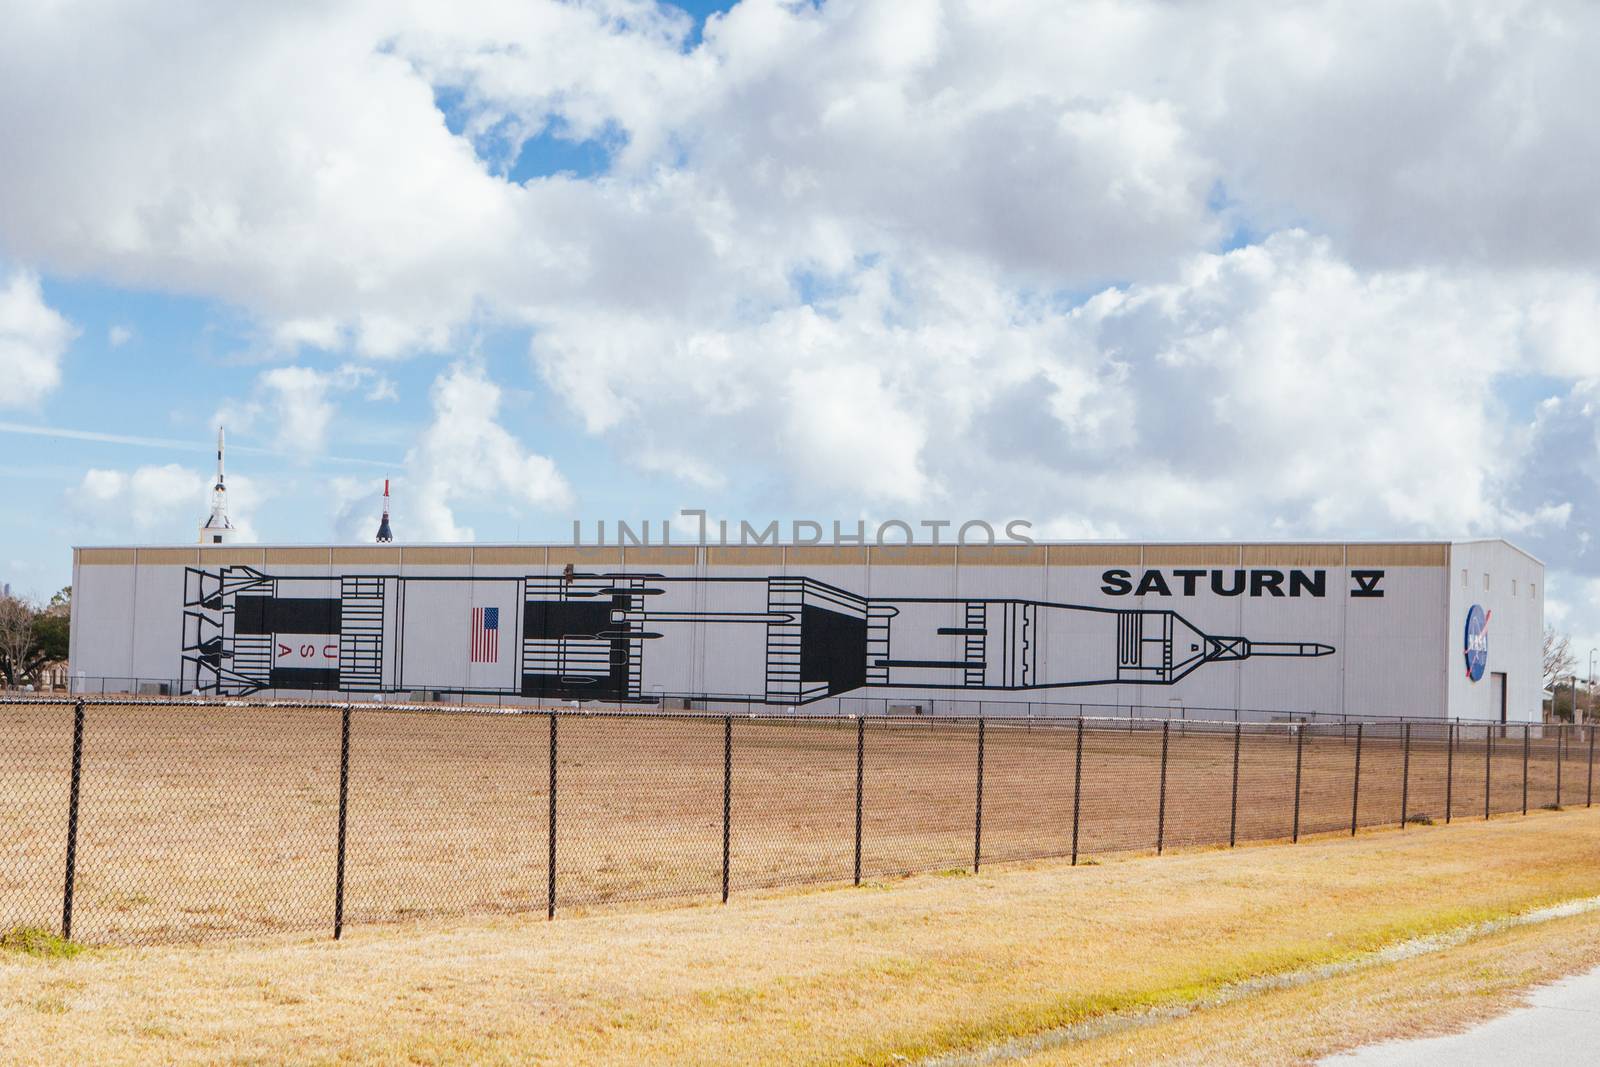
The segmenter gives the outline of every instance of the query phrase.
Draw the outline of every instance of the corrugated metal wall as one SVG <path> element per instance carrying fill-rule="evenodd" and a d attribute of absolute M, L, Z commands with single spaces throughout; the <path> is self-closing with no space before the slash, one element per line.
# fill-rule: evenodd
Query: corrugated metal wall
<path fill-rule="evenodd" d="M 567 696 L 565 677 L 640 699 L 661 695 L 748 695 L 774 704 L 844 694 L 915 702 L 943 698 L 1394 715 L 1433 715 L 1478 713 L 1477 704 L 1456 699 L 1450 677 L 1459 657 L 1452 548 L 1445 543 L 1267 544 L 1069 544 L 968 547 L 753 546 L 745 547 L 400 546 L 88 548 L 76 553 L 72 668 L 76 677 L 181 678 L 196 656 L 194 631 L 281 647 L 282 642 L 228 633 L 233 611 L 191 603 L 196 574 L 256 582 L 237 595 L 347 600 L 340 665 L 345 680 L 357 677 L 354 649 L 377 649 L 361 683 L 399 691 L 464 689 L 494 695 Z M 1497 608 L 1497 631 L 1518 687 L 1543 620 L 1538 600 Z M 496 663 L 468 662 L 467 651 L 473 608 L 493 607 L 503 621 Z M 1543 583 L 1536 564 L 1499 542 L 1469 551 L 1519 561 L 1518 586 Z M 1236 639 L 1306 646 L 1306 654 L 1242 657 Z M 579 604 L 605 604 L 616 624 L 597 636 L 596 615 Z M 391 579 L 366 585 L 363 604 L 354 603 L 361 575 Z M 1523 708 L 1524 688 L 1516 688 L 1512 718 Z"/>

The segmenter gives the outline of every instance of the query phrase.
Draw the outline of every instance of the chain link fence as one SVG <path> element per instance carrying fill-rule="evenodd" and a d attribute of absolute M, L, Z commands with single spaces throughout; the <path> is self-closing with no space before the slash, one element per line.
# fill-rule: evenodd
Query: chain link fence
<path fill-rule="evenodd" d="M 999 862 L 1279 840 L 1412 822 L 1442 822 L 1593 802 L 1596 736 L 1592 726 L 1443 722 L 1277 723 L 1125 718 L 917 718 L 349 706 L 323 704 L 99 702 L 0 702 L 0 929 L 42 926 L 82 941 L 129 944 L 326 928 L 337 938 L 347 924 L 579 909 L 639 900 L 728 898 L 730 893 L 787 885 L 855 882 Z"/>
<path fill-rule="evenodd" d="M 1172 701 L 1164 704 L 1108 703 L 1050 700 L 979 699 L 969 695 L 946 698 L 921 698 L 841 695 L 821 698 L 802 705 L 773 704 L 765 694 L 675 694 L 661 691 L 625 705 L 635 711 L 695 711 L 727 715 L 950 717 L 960 719 L 1049 719 L 1072 718 L 1169 719 L 1202 722 L 1295 722 L 1337 724 L 1380 721 L 1400 723 L 1417 717 L 1402 708 L 1367 708 L 1359 713 L 1274 708 L 1216 707 Z M 261 702 L 337 704 L 372 701 L 372 694 L 367 691 L 260 689 L 230 697 L 195 691 L 192 680 L 73 675 L 70 680 L 70 697 L 162 703 L 192 699 L 237 699 Z M 487 710 L 548 710 L 545 702 L 533 700 L 517 709 L 506 709 L 501 705 L 521 701 L 430 685 L 408 690 L 390 703 Z M 574 701 L 561 706 L 580 710 L 582 703 Z"/>

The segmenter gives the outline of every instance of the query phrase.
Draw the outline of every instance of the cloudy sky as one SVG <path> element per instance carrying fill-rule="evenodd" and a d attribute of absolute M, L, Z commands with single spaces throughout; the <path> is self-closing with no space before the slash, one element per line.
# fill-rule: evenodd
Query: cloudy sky
<path fill-rule="evenodd" d="M 1022 518 L 1059 537 L 1221 538 L 1510 537 L 1548 562 L 1550 615 L 1586 650 L 1600 640 L 1600 326 L 1599 9 L 1586 3 L 1066 3 L 1061 0 L 748 0 L 733 5 L 620 0 L 441 3 L 27 3 L 5 2 L 0 64 L 0 581 L 45 594 L 69 578 L 68 543 L 189 541 L 204 509 L 210 441 L 219 419 L 229 427 L 234 517 L 257 540 L 368 539 L 383 478 L 396 481 L 396 530 L 404 540 L 568 539 L 573 518 L 659 519 L 691 506 L 734 518 Z"/>

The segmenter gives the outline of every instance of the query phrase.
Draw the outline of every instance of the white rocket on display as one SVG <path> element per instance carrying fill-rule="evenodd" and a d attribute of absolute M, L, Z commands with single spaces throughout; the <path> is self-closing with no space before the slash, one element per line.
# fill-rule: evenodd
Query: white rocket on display
<path fill-rule="evenodd" d="M 200 526 L 198 540 L 199 544 L 225 544 L 233 542 L 235 530 L 227 514 L 226 492 L 224 476 L 224 437 L 223 428 L 219 426 L 217 444 L 217 466 L 216 479 L 212 489 L 210 515 Z"/>
<path fill-rule="evenodd" d="M 390 522 L 389 482 L 386 478 L 383 499 L 383 507 L 381 520 L 376 536 L 376 542 L 381 543 L 390 543 L 393 539 Z"/>

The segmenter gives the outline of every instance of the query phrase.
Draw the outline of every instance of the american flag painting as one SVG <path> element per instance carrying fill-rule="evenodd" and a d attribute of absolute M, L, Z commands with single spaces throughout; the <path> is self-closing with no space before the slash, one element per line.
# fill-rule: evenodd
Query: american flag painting
<path fill-rule="evenodd" d="M 471 642 L 470 663 L 498 663 L 499 609 L 495 607 L 472 609 Z"/>

